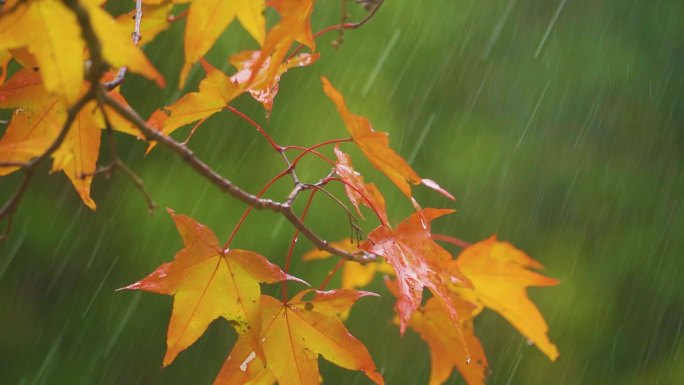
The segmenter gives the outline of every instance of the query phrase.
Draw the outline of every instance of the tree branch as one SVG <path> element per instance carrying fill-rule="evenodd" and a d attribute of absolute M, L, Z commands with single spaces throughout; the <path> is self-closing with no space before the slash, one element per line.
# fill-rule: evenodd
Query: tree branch
<path fill-rule="evenodd" d="M 298 195 L 303 185 L 297 185 L 286 202 L 282 203 L 268 199 L 260 198 L 243 190 L 227 179 L 223 177 L 201 160 L 188 148 L 182 144 L 152 128 L 133 110 L 120 104 L 104 93 L 101 100 L 120 115 L 135 125 L 148 140 L 153 140 L 165 146 L 177 155 L 201 176 L 224 192 L 257 210 L 269 210 L 281 214 L 298 230 L 303 234 L 318 248 L 349 260 L 361 263 L 367 263 L 375 260 L 375 256 L 366 254 L 352 254 L 346 251 L 333 247 L 325 240 L 316 235 L 294 212 L 289 198 Z"/>

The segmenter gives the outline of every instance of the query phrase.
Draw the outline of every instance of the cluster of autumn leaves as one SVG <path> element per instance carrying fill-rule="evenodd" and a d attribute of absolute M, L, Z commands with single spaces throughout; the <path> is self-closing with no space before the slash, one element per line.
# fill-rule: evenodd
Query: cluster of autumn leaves
<path fill-rule="evenodd" d="M 454 210 L 422 208 L 413 197 L 412 186 L 423 184 L 453 200 L 452 196 L 432 180 L 420 177 L 389 145 L 388 134 L 374 130 L 368 118 L 351 114 L 341 93 L 324 77 L 322 90 L 333 101 L 355 145 L 410 201 L 416 212 L 393 227 L 380 190 L 354 170 L 350 156 L 335 146 L 334 181 L 344 184 L 346 195 L 361 217 L 365 206 L 380 223 L 361 244 L 346 240 L 334 245 L 350 252 L 377 256 L 379 260 L 363 265 L 346 260 L 342 268 L 342 288 L 328 291 L 305 289 L 286 301 L 262 294 L 260 284 L 297 279 L 253 251 L 224 248 L 211 230 L 189 217 L 169 211 L 185 245 L 172 262 L 166 263 L 142 280 L 126 287 L 174 296 L 163 365 L 169 365 L 179 353 L 197 341 L 214 319 L 225 318 L 240 335 L 214 384 L 254 384 L 308 385 L 319 384 L 318 355 L 344 368 L 362 371 L 376 384 L 385 383 L 365 346 L 348 332 L 342 321 L 358 298 L 376 294 L 355 290 L 369 284 L 377 273 L 384 273 L 388 291 L 396 297 L 396 321 L 402 334 L 411 327 L 430 347 L 432 367 L 430 385 L 444 384 L 455 367 L 470 385 L 484 383 L 488 369 L 484 351 L 474 332 L 473 320 L 486 307 L 499 313 L 553 361 L 559 356 L 555 345 L 547 338 L 547 323 L 525 292 L 528 286 L 551 286 L 558 282 L 534 271 L 543 267 L 520 250 L 493 237 L 466 247 L 456 259 L 435 241 L 449 238 L 432 234 L 430 222 Z M 153 112 L 147 124 L 166 135 L 190 124 L 198 126 L 209 117 L 229 107 L 232 100 L 247 92 L 270 113 L 281 76 L 290 68 L 309 65 L 318 60 L 310 20 L 315 0 L 143 0 L 140 30 L 143 44 L 167 28 L 174 5 L 186 3 L 185 61 L 179 78 L 182 87 L 193 65 L 199 61 L 206 74 L 197 91 L 184 94 L 175 103 Z M 0 16 L 0 63 L 4 69 L 0 81 L 0 108 L 14 111 L 0 142 L 0 176 L 21 169 L 22 165 L 45 152 L 63 127 L 68 109 L 90 88 L 85 79 L 89 55 L 76 17 L 61 0 L 7 1 Z M 135 125 L 93 99 L 80 112 L 59 149 L 53 153 L 52 171 L 64 171 L 87 206 L 96 208 L 89 189 L 97 167 L 102 128 L 110 128 L 142 138 Z M 129 37 L 135 27 L 134 12 L 114 18 L 102 8 L 104 0 L 79 0 L 91 19 L 104 59 L 114 68 L 125 67 L 163 85 L 165 81 Z M 237 71 L 229 77 L 202 58 L 235 18 L 259 44 L 260 49 L 236 54 L 228 59 Z M 267 30 L 264 13 L 268 5 L 280 15 L 277 23 Z M 115 87 L 108 95 L 126 107 L 126 101 Z M 325 258 L 331 255 L 316 251 L 303 256 L 305 260 Z M 5 81 L 10 60 L 22 66 Z M 294 43 L 308 47 L 312 53 L 299 53 Z M 423 302 L 423 292 L 426 286 L 433 296 Z M 102 82 L 113 79 L 114 72 L 106 74 Z"/>

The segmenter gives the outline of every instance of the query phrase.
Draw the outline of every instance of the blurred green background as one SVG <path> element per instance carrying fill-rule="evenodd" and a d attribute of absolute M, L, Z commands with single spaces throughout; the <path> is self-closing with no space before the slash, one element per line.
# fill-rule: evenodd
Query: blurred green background
<path fill-rule="evenodd" d="M 313 67 L 292 70 L 283 78 L 270 123 L 259 105 L 244 95 L 234 105 L 264 124 L 279 143 L 306 145 L 346 135 L 340 119 L 321 89 L 319 77 L 325 75 L 343 92 L 352 111 L 370 118 L 377 130 L 390 132 L 392 145 L 423 176 L 437 180 L 458 198 L 454 204 L 422 186 L 414 189 L 422 206 L 455 207 L 459 212 L 434 223 L 434 230 L 474 242 L 494 234 L 519 246 L 546 266 L 546 274 L 561 279 L 561 286 L 529 291 L 549 322 L 550 334 L 562 353 L 559 362 L 550 362 L 496 314 L 486 312 L 476 320 L 476 329 L 491 363 L 490 384 L 684 384 L 682 326 L 684 319 L 683 255 L 684 139 L 684 3 L 676 0 L 650 1 L 591 0 L 387 1 L 375 18 L 360 30 L 348 32 L 339 51 L 328 44 L 337 36 L 334 32 L 317 40 L 321 58 Z M 174 255 L 182 243 L 163 208 L 150 217 L 142 197 L 124 176 L 95 180 L 93 192 L 98 212 L 85 208 L 62 173 L 37 179 L 20 210 L 10 239 L 0 245 L 0 384 L 211 384 L 236 335 L 224 321 L 214 322 L 205 336 L 167 368 L 161 368 L 172 297 L 113 290 L 142 278 Z M 207 223 L 224 241 L 245 207 L 217 191 L 161 147 L 143 159 L 145 144 L 123 136 L 116 137 L 123 158 L 142 176 L 156 202 Z M 412 331 L 401 338 L 390 321 L 392 301 L 378 278 L 370 288 L 384 294 L 380 299 L 365 298 L 354 308 L 348 326 L 367 346 L 389 384 L 427 384 L 430 352 Z M 190 143 L 203 160 L 249 191 L 256 191 L 282 167 L 280 160 L 252 128 L 227 112 L 207 120 Z M 176 84 L 182 61 L 180 34 L 185 22 L 176 23 L 145 50 L 171 84 L 164 91 L 137 76 L 128 76 L 122 91 L 143 116 L 179 97 Z M 234 242 L 235 247 L 253 249 L 281 264 L 293 229 L 276 215 L 255 212 Z M 318 200 L 307 221 L 329 240 L 344 237 L 350 232 L 344 215 L 325 199 Z M 232 24 L 207 58 L 227 72 L 226 55 L 256 46 L 239 25 Z M 366 179 L 382 185 L 395 224 L 411 211 L 410 204 L 348 145 Z M 325 384 L 370 384 L 364 376 L 320 361 Z M 317 286 L 334 261 L 303 263 L 295 257 L 292 272 Z M 313 16 L 314 31 L 339 22 L 339 1 L 320 1 Z M 314 161 L 302 164 L 300 177 L 313 182 L 326 172 L 326 167 Z M 8 197 L 19 178 L 17 174 L 0 180 L 0 198 Z M 304 238 L 297 244 L 296 257 L 312 247 Z M 188 88 L 195 87 L 203 72 L 196 67 Z M 280 199 L 288 187 L 285 182 L 271 196 Z M 356 18 L 364 11 L 349 3 Z M 463 383 L 456 373 L 449 383 Z"/>

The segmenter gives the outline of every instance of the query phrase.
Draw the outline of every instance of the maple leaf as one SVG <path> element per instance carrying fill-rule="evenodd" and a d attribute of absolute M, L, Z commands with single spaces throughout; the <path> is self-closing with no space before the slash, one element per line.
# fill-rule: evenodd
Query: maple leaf
<path fill-rule="evenodd" d="M 495 235 L 465 249 L 460 253 L 457 262 L 462 271 L 469 277 L 474 286 L 474 290 L 455 289 L 458 294 L 470 302 L 488 307 L 502 315 L 506 319 L 521 333 L 529 340 L 535 343 L 546 356 L 553 361 L 559 357 L 558 349 L 547 337 L 548 327 L 542 315 L 536 306 L 527 296 L 526 288 L 530 286 L 550 286 L 558 284 L 558 281 L 535 272 L 529 269 L 543 269 L 542 265 L 509 243 L 497 241 Z"/>
<path fill-rule="evenodd" d="M 381 385 L 385 382 L 377 371 L 372 359 L 364 345 L 351 335 L 337 315 L 348 309 L 361 297 L 376 294 L 368 292 L 347 290 L 341 290 L 319 291 L 306 290 L 299 293 L 286 304 L 270 296 L 261 296 L 261 303 L 263 320 L 261 341 L 267 360 L 266 366 L 245 344 L 238 341 L 223 366 L 213 385 L 246 384 L 272 384 L 275 379 L 281 385 L 319 385 L 318 355 L 321 355 L 329 361 L 344 368 L 363 371 L 374 383 Z M 311 301 L 304 301 L 302 297 L 311 292 L 316 292 Z"/>
<path fill-rule="evenodd" d="M 439 192 L 453 201 L 454 197 L 435 182 L 429 179 L 423 179 L 416 173 L 402 157 L 389 147 L 389 139 L 387 133 L 375 131 L 370 122 L 366 117 L 352 114 L 348 109 L 343 96 L 338 90 L 334 88 L 328 79 L 324 77 L 321 78 L 326 95 L 333 101 L 355 143 L 376 168 L 382 172 L 399 188 L 402 193 L 414 202 L 414 206 L 418 209 L 417 204 L 413 198 L 411 190 L 411 185 L 423 184 Z"/>
<path fill-rule="evenodd" d="M 44 80 L 46 89 L 52 92 L 58 92 L 71 102 L 75 101 L 80 91 L 80 87 L 84 73 L 84 45 L 76 17 L 60 0 L 36 0 L 16 4 L 13 12 L 3 13 L 0 17 L 0 49 L 9 49 L 27 46 L 29 51 L 35 56 L 41 68 L 41 74 Z"/>
<path fill-rule="evenodd" d="M 200 61 L 206 73 L 205 78 L 199 83 L 199 92 L 187 93 L 173 104 L 153 113 L 148 121 L 150 125 L 165 135 L 169 135 L 180 127 L 199 120 L 200 123 L 212 115 L 224 109 L 229 103 L 244 91 L 227 76 L 203 59 Z M 156 143 L 151 143 L 148 152 L 154 147 Z"/>
<path fill-rule="evenodd" d="M 274 77 L 269 79 L 267 70 L 270 66 L 270 58 L 266 59 L 263 65 L 252 80 L 254 62 L 260 57 L 260 51 L 245 51 L 230 57 L 230 63 L 239 71 L 230 78 L 250 93 L 252 97 L 263 105 L 269 115 L 272 109 L 274 99 L 278 92 L 280 77 L 291 68 L 311 65 L 319 58 L 320 54 L 314 54 L 304 53 L 287 60 L 278 66 Z"/>
<path fill-rule="evenodd" d="M 428 208 L 412 215 L 400 223 L 396 230 L 382 225 L 371 232 L 368 236 L 368 240 L 361 245 L 362 249 L 374 254 L 384 256 L 388 264 L 392 266 L 397 276 L 398 294 L 397 307 L 400 319 L 400 330 L 403 335 L 413 313 L 420 306 L 424 287 L 428 288 L 446 307 L 455 326 L 459 326 L 459 317 L 457 307 L 451 290 L 457 286 L 472 287 L 470 281 L 467 276 L 463 274 L 449 252 L 433 241 L 430 234 L 430 222 L 439 217 L 453 212 L 453 210 Z"/>
<path fill-rule="evenodd" d="M 185 61 L 180 76 L 180 87 L 182 88 L 192 65 L 205 55 L 214 44 L 219 36 L 236 17 L 247 31 L 255 38 L 260 45 L 264 42 L 265 28 L 265 19 L 263 15 L 265 8 L 265 0 L 191 0 L 188 12 L 185 34 Z M 185 3 L 190 0 L 178 0 L 174 3 Z"/>
<path fill-rule="evenodd" d="M 67 101 L 73 103 L 79 95 L 84 74 L 84 60 L 85 46 L 75 14 L 59 0 L 32 0 L 16 4 L 13 11 L 0 15 L 0 50 L 24 47 L 36 58 L 46 89 L 64 97 Z M 132 72 L 136 72 L 156 81 L 161 86 L 165 85 L 163 78 L 147 59 L 141 51 L 131 43 L 130 36 L 131 31 L 117 24 L 106 11 L 100 8 L 102 0 L 89 0 L 83 4 L 89 14 L 94 31 L 101 43 L 103 56 L 108 63 L 118 67 L 127 66 Z"/>
<path fill-rule="evenodd" d="M 67 103 L 60 97 L 47 91 L 39 73 L 30 69 L 22 69 L 13 75 L 0 89 L 0 108 L 10 108 L 15 109 L 10 123 L 0 142 L 0 162 L 10 162 L 25 163 L 45 152 L 58 135 L 66 119 Z M 90 187 L 98 158 L 101 134 L 101 130 L 104 126 L 104 119 L 95 101 L 91 101 L 81 109 L 61 146 L 52 155 L 53 160 L 52 171 L 64 171 L 86 205 L 92 209 L 96 209 L 96 205 L 90 196 Z M 120 128 L 122 132 L 135 133 L 139 132 L 112 110 L 105 108 L 114 128 Z M 0 167 L 0 176 L 8 174 L 20 168 L 12 165 L 12 167 Z M 128 105 L 118 91 L 113 91 L 108 94 L 126 106 Z M 87 83 L 78 86 L 82 94 L 87 88 Z"/>
<path fill-rule="evenodd" d="M 282 64 L 286 59 L 289 49 L 293 42 L 297 41 L 309 47 L 312 51 L 315 50 L 315 43 L 311 29 L 310 19 L 314 6 L 314 0 L 269 0 L 268 5 L 276 9 L 280 16 L 280 21 L 268 31 L 259 56 L 254 61 L 251 66 L 252 72 L 249 82 L 256 81 L 257 77 L 263 76 L 265 84 L 270 85 L 275 84 Z"/>
<path fill-rule="evenodd" d="M 163 264 L 145 278 L 121 289 L 139 290 L 175 296 L 167 336 L 167 349 L 163 362 L 164 366 L 169 365 L 181 351 L 193 344 L 204 332 L 211 322 L 217 318 L 222 317 L 231 322 L 239 334 L 243 335 L 260 356 L 258 340 L 261 327 L 261 317 L 259 309 L 260 282 L 269 283 L 285 280 L 300 280 L 285 273 L 262 256 L 252 251 L 232 249 L 223 250 L 213 232 L 207 227 L 184 215 L 179 215 L 168 209 L 183 240 L 184 248 L 176 254 L 173 262 Z"/>
<path fill-rule="evenodd" d="M 427 300 L 425 305 L 412 314 L 409 325 L 427 343 L 431 353 L 431 372 L 429 385 L 442 385 L 450 376 L 455 366 L 469 385 L 485 385 L 484 381 L 487 374 L 487 359 L 480 341 L 474 333 L 474 325 L 473 320 L 483 309 L 474 305 L 457 295 L 454 299 L 454 303 L 460 316 L 458 330 L 454 328 L 449 312 L 437 298 L 433 297 Z M 396 282 L 386 278 L 385 283 L 388 289 L 395 297 L 399 296 Z M 396 316 L 393 321 L 398 324 Z M 467 352 L 464 346 L 464 342 L 467 347 Z"/>
<path fill-rule="evenodd" d="M 374 211 L 383 225 L 388 225 L 386 207 L 384 198 L 377 187 L 372 183 L 366 184 L 362 176 L 354 170 L 350 156 L 341 151 L 337 145 L 334 149 L 338 161 L 335 164 L 335 170 L 337 175 L 350 185 L 345 185 L 345 190 L 346 194 L 354 206 L 358 214 L 363 217 L 359 207 L 359 203 Z"/>
<path fill-rule="evenodd" d="M 453 328 L 449 313 L 435 297 L 429 299 L 421 309 L 413 314 L 410 325 L 428 345 L 431 353 L 431 372 L 429 385 L 441 385 L 447 381 L 455 366 L 468 385 L 484 385 L 487 372 L 487 360 L 482 346 L 474 331 L 473 317 L 479 313 L 471 304 L 458 297 L 455 300 L 458 311 L 461 318 L 460 333 Z M 460 338 L 463 338 L 468 348 L 468 353 L 464 348 Z"/>

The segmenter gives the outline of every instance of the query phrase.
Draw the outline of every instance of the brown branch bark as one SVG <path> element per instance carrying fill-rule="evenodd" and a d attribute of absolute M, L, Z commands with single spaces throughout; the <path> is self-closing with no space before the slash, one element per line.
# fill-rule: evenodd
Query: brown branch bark
<path fill-rule="evenodd" d="M 147 139 L 156 141 L 178 155 L 181 159 L 205 179 L 222 191 L 258 210 L 269 210 L 281 214 L 298 230 L 304 235 L 318 248 L 352 261 L 367 263 L 375 260 L 375 256 L 366 254 L 352 254 L 343 250 L 330 246 L 329 242 L 321 238 L 299 218 L 292 208 L 292 202 L 303 188 L 301 184 L 296 185 L 286 202 L 282 203 L 268 199 L 260 198 L 242 189 L 227 179 L 223 177 L 201 160 L 188 148 L 184 145 L 150 127 L 135 111 L 120 104 L 105 93 L 102 97 L 105 104 L 109 105 L 112 109 L 135 125 Z"/>

